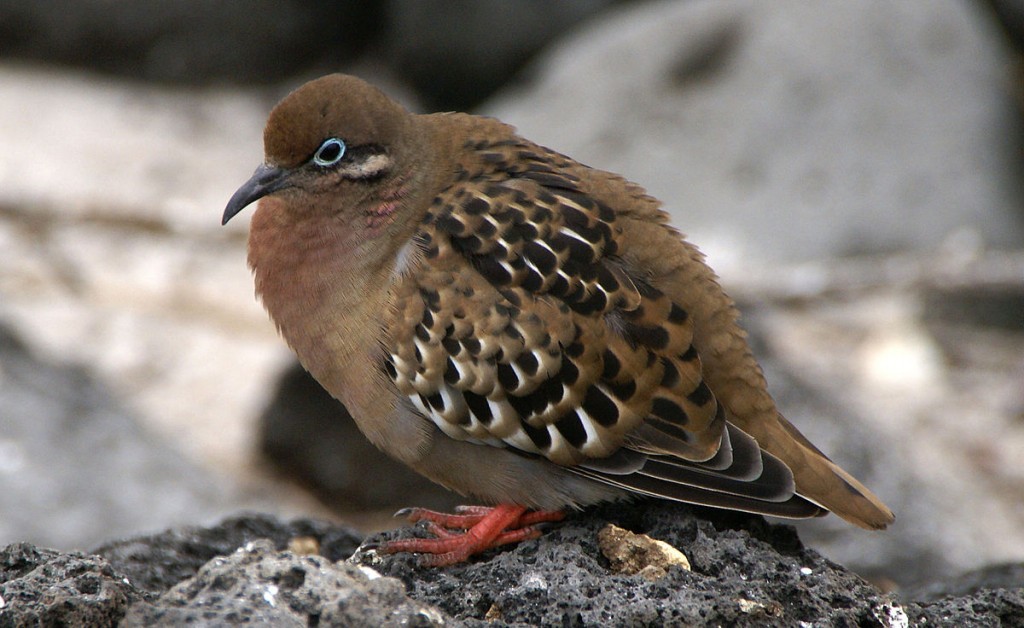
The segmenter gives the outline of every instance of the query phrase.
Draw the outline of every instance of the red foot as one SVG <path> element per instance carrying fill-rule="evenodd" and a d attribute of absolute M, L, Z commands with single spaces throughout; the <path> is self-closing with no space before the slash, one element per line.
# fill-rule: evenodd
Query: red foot
<path fill-rule="evenodd" d="M 463 506 L 456 508 L 458 514 L 441 513 L 419 508 L 405 509 L 396 514 L 406 516 L 410 522 L 427 521 L 428 529 L 436 538 L 432 539 L 409 539 L 386 541 L 376 549 L 383 553 L 416 552 L 428 554 L 420 559 L 424 566 L 446 566 L 463 562 L 473 555 L 501 545 L 518 542 L 539 537 L 541 533 L 539 523 L 561 521 L 565 515 L 562 511 L 529 511 L 524 507 L 507 504 L 502 504 L 495 507 Z M 466 530 L 460 533 L 451 530 Z"/>

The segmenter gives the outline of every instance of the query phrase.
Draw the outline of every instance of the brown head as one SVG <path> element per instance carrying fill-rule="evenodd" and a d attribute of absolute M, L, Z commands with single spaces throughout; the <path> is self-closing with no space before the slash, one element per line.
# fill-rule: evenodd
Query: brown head
<path fill-rule="evenodd" d="M 353 76 L 334 74 L 306 83 L 283 99 L 270 114 L 264 133 L 265 162 L 236 192 L 229 201 L 223 215 L 224 224 L 248 205 L 264 197 L 275 197 L 283 202 L 272 204 L 276 219 L 292 224 L 308 219 L 332 218 L 356 230 L 366 227 L 372 236 L 394 221 L 397 200 L 408 193 L 410 180 L 422 166 L 415 157 L 421 153 L 421 133 L 417 131 L 415 117 L 376 88 Z"/>

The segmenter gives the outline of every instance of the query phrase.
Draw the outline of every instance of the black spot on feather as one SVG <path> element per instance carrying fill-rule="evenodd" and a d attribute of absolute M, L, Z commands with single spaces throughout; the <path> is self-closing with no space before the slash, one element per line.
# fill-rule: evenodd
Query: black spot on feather
<path fill-rule="evenodd" d="M 615 425 L 619 419 L 619 413 L 618 408 L 614 402 L 603 392 L 595 386 L 591 386 L 587 391 L 582 404 L 583 409 L 599 424 L 605 427 L 610 427 Z"/>
<path fill-rule="evenodd" d="M 634 380 L 630 380 L 622 383 L 610 382 L 605 383 L 606 387 L 619 399 L 625 402 L 632 398 L 636 392 L 636 384 Z"/>
<path fill-rule="evenodd" d="M 551 444 L 551 437 L 546 428 L 538 428 L 533 426 L 524 420 L 522 426 L 524 430 L 533 443 L 541 450 L 547 450 Z"/>
<path fill-rule="evenodd" d="M 621 362 L 615 354 L 609 349 L 605 349 L 603 356 L 603 366 L 602 379 L 609 380 L 614 379 L 618 374 L 621 368 Z"/>
<path fill-rule="evenodd" d="M 497 364 L 497 374 L 499 382 L 504 389 L 509 390 L 516 389 L 519 385 L 519 379 L 514 370 L 510 365 L 502 363 Z"/>
<path fill-rule="evenodd" d="M 446 369 L 444 375 L 445 382 L 452 385 L 456 384 L 461 378 L 461 376 L 453 360 L 449 356 L 446 363 Z"/>
<path fill-rule="evenodd" d="M 655 397 L 652 404 L 652 415 L 659 417 L 667 422 L 679 425 L 685 425 L 689 422 L 689 418 L 685 412 L 680 406 L 668 399 L 661 397 Z"/>
<path fill-rule="evenodd" d="M 704 406 L 714 398 L 712 392 L 702 380 L 695 390 L 687 395 L 687 399 L 698 406 Z"/>
<path fill-rule="evenodd" d="M 442 345 L 449 354 L 453 356 L 457 356 L 461 353 L 462 347 L 459 342 L 450 336 L 447 336 L 441 340 Z"/>
<path fill-rule="evenodd" d="M 525 351 L 516 361 L 517 365 L 521 368 L 523 372 L 532 377 L 536 375 L 539 367 L 539 362 L 535 354 L 530 351 Z"/>
<path fill-rule="evenodd" d="M 487 201 L 481 198 L 474 196 L 474 197 L 465 202 L 462 207 L 465 212 L 472 215 L 479 215 L 487 213 L 490 210 L 491 206 Z"/>
<path fill-rule="evenodd" d="M 490 406 L 486 398 L 471 391 L 464 391 L 463 395 L 469 409 L 479 422 L 486 426 L 491 424 L 493 417 Z"/>
<path fill-rule="evenodd" d="M 567 414 L 558 420 L 555 424 L 556 428 L 569 443 L 571 445 L 576 448 L 580 448 L 587 440 L 587 433 L 578 414 L 575 410 L 570 410 Z"/>
<path fill-rule="evenodd" d="M 676 324 L 682 324 L 687 319 L 688 315 L 686 311 L 673 302 L 670 309 L 667 319 L 670 322 Z"/>

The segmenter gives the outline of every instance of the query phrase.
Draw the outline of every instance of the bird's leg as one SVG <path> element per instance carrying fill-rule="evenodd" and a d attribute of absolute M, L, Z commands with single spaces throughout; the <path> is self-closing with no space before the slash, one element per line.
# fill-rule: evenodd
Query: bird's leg
<path fill-rule="evenodd" d="M 537 524 L 562 520 L 566 514 L 560 511 L 528 511 L 525 507 L 508 504 L 502 504 L 494 507 L 460 507 L 457 514 L 448 514 L 418 508 L 401 510 L 397 514 L 407 516 L 411 522 L 428 521 L 428 530 L 437 538 L 431 539 L 404 539 L 384 542 L 376 549 L 383 553 L 416 552 L 429 554 L 420 560 L 424 566 L 445 566 L 463 562 L 471 556 L 497 546 L 536 538 L 542 533 Z M 457 534 L 453 529 L 466 530 Z"/>

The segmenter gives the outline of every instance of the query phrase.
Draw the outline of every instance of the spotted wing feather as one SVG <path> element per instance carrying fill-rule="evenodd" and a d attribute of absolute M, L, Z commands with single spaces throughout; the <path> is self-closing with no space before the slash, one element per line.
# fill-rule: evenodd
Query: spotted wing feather
<path fill-rule="evenodd" d="M 792 516 L 817 515 L 821 509 L 794 495 L 793 476 L 784 464 L 762 452 L 754 440 L 732 425 L 703 378 L 700 357 L 693 345 L 693 323 L 685 310 L 659 290 L 626 272 L 618 256 L 621 234 L 614 210 L 587 194 L 567 158 L 524 142 L 513 141 L 467 146 L 478 158 L 460 174 L 462 181 L 437 197 L 416 238 L 422 252 L 422 268 L 400 285 L 396 300 L 400 324 L 393 330 L 387 370 L 401 393 L 450 437 L 543 457 L 588 477 L 636 492 L 701 503 Z"/>

